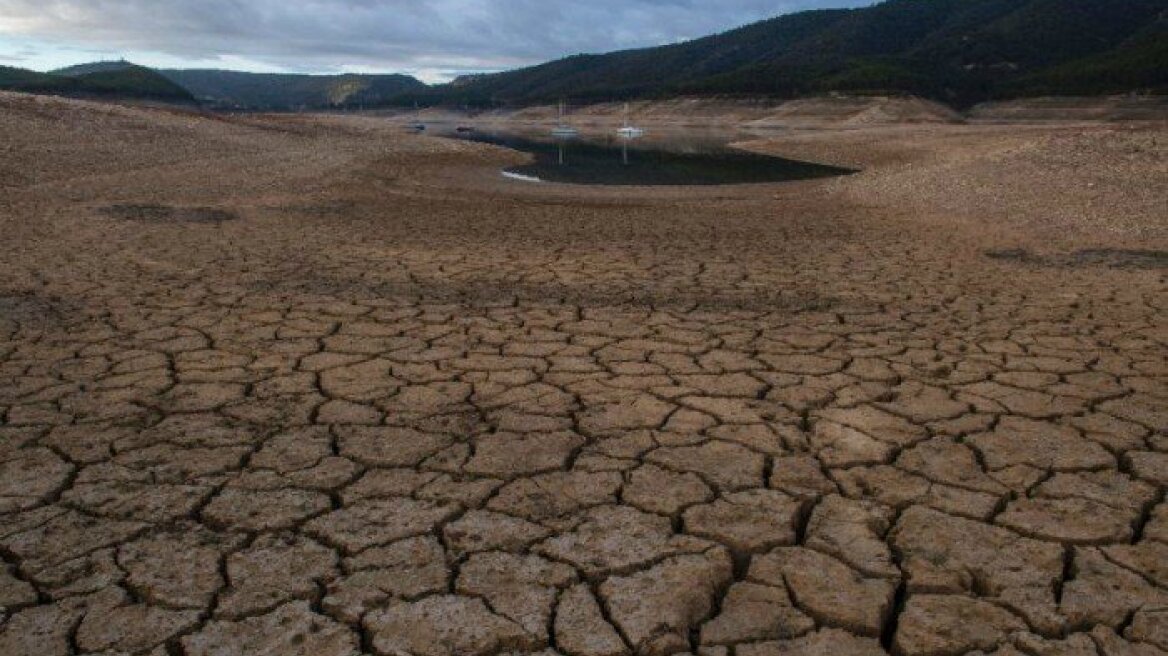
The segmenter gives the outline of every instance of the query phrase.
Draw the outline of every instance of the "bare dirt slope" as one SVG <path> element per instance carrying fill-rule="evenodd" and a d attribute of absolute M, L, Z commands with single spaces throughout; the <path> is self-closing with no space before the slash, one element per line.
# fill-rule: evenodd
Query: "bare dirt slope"
<path fill-rule="evenodd" d="M 919 123 L 959 123 L 965 120 L 958 112 L 941 104 L 916 97 L 859 96 L 834 95 L 787 101 L 763 98 L 748 99 L 684 98 L 638 101 L 627 103 L 601 103 L 565 108 L 570 120 L 577 125 L 618 125 L 627 116 L 638 125 L 700 125 L 741 126 L 751 128 L 814 128 Z M 471 114 L 436 108 L 407 114 L 425 120 L 471 120 L 488 124 L 495 122 L 518 123 L 547 123 L 559 120 L 559 106 L 547 105 L 515 109 L 505 109 Z"/>
<path fill-rule="evenodd" d="M 0 94 L 0 654 L 287 654 L 292 655 L 701 654 L 1156 654 L 1168 649 L 1168 301 L 1163 128 L 934 126 L 796 135 L 750 147 L 866 167 L 850 179 L 714 189 L 593 189 L 505 182 L 497 169 L 522 157 L 484 146 L 408 135 L 378 119 L 303 116 L 227 119 Z M 1101 180 L 1094 197 L 1056 180 Z"/>

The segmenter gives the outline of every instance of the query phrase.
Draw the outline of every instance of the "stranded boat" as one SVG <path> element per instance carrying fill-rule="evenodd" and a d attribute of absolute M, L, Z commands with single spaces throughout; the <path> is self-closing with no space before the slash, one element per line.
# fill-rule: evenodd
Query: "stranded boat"
<path fill-rule="evenodd" d="M 629 118 L 629 105 L 626 103 L 624 110 L 624 126 L 617 130 L 617 134 L 624 138 L 635 138 L 644 136 L 645 130 L 631 125 Z"/>
<path fill-rule="evenodd" d="M 561 138 L 567 138 L 574 137 L 579 135 L 579 131 L 565 122 L 564 115 L 564 105 L 562 100 L 559 106 L 559 124 L 550 132 L 553 136 Z"/>

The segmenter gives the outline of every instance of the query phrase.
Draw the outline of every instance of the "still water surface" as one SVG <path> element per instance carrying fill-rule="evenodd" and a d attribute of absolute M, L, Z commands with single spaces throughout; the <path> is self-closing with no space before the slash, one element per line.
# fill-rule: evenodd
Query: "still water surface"
<path fill-rule="evenodd" d="M 789 181 L 851 174 L 852 170 L 758 154 L 732 147 L 730 143 L 743 136 L 733 133 L 674 131 L 651 132 L 644 137 L 633 139 L 619 137 L 615 134 L 586 134 L 570 139 L 559 139 L 536 132 L 508 132 L 486 129 L 461 132 L 447 131 L 436 134 L 506 147 L 532 155 L 534 162 L 506 169 L 508 177 L 531 182 L 551 182 L 598 185 L 717 185 Z"/>

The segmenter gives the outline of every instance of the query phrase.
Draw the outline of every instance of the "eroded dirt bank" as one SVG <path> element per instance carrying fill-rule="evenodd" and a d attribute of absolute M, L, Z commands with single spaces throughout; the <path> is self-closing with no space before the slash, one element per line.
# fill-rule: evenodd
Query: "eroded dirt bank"
<path fill-rule="evenodd" d="M 697 190 L 593 189 L 505 182 L 496 171 L 522 156 L 484 146 L 411 136 L 377 118 L 295 117 L 214 118 L 0 94 L 0 654 L 502 654 L 855 654 L 1156 654 L 1168 649 L 1168 321 L 1165 128 L 1153 126 L 929 126 L 791 134 L 749 147 L 866 169 L 838 180 Z"/>

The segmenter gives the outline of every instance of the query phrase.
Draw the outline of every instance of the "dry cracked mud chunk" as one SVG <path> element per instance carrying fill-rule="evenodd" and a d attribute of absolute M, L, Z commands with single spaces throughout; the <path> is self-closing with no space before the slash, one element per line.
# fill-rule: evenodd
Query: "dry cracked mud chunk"
<path fill-rule="evenodd" d="M 1034 495 L 1039 497 L 1053 499 L 1065 499 L 1080 498 L 1107 505 L 1118 510 L 1138 514 L 1157 500 L 1158 491 L 1155 487 L 1118 471 L 1106 470 L 1092 472 L 1058 473 L 1035 488 Z"/>
<path fill-rule="evenodd" d="M 95 515 L 121 519 L 128 519 L 156 523 L 171 522 L 191 515 L 214 493 L 210 486 L 172 485 L 154 482 L 118 481 L 104 481 L 93 483 L 77 483 L 61 496 L 62 503 L 84 510 Z"/>
<path fill-rule="evenodd" d="M 10 454 L 4 454 L 4 461 L 0 463 L 0 512 L 11 512 L 32 507 L 43 502 L 65 486 L 74 467 L 63 460 L 50 450 L 43 448 L 17 450 Z"/>
<path fill-rule="evenodd" d="M 1082 416 L 1070 418 L 1069 423 L 1082 431 L 1087 438 L 1099 443 L 1114 453 L 1119 453 L 1143 449 L 1147 446 L 1145 439 L 1149 431 L 1143 426 L 1102 413 L 1088 413 Z"/>
<path fill-rule="evenodd" d="M 737 444 L 721 441 L 711 441 L 697 446 L 665 447 L 654 450 L 645 457 L 648 461 L 675 471 L 696 473 L 707 482 L 720 490 L 731 491 L 762 487 L 765 457 Z"/>
<path fill-rule="evenodd" d="M 898 583 L 895 579 L 866 577 L 834 558 L 802 547 L 783 547 L 752 559 L 747 577 L 751 581 L 788 589 L 796 606 L 824 625 L 843 628 L 856 634 L 878 637 L 890 614 Z"/>
<path fill-rule="evenodd" d="M 192 413 L 214 411 L 234 402 L 243 401 L 246 397 L 246 387 L 240 384 L 218 383 L 178 383 L 168 390 L 158 401 L 169 413 Z"/>
<path fill-rule="evenodd" d="M 244 446 L 177 446 L 169 444 L 160 444 L 128 451 L 121 451 L 112 462 L 149 474 L 154 481 L 179 484 L 195 482 L 201 477 L 239 470 L 250 448 Z M 94 467 L 82 472 L 83 476 Z"/>
<path fill-rule="evenodd" d="M 352 504 L 363 499 L 411 496 L 425 485 L 437 479 L 441 475 L 431 472 L 419 472 L 413 469 L 398 468 L 394 469 L 373 469 L 368 471 L 355 482 L 347 486 L 340 494 L 343 504 Z"/>
<path fill-rule="evenodd" d="M 677 407 L 672 404 L 666 403 L 654 397 L 643 395 L 625 402 L 591 407 L 580 415 L 579 420 L 580 430 L 588 435 L 601 435 L 618 431 L 642 429 L 652 429 L 660 427 Z"/>
<path fill-rule="evenodd" d="M 982 410 L 990 412 L 1006 412 L 1028 418 L 1041 419 L 1076 414 L 1082 411 L 1086 402 L 1082 399 L 1072 397 L 1052 395 L 1042 392 L 1003 385 L 995 382 L 981 382 L 962 387 L 958 396 L 959 400 L 965 400 Z"/>
<path fill-rule="evenodd" d="M 770 641 L 738 645 L 734 652 L 739 656 L 887 656 L 878 640 L 860 637 L 839 629 L 825 628 L 815 632 L 792 640 Z"/>
<path fill-rule="evenodd" d="M 896 466 L 909 472 L 917 474 L 931 481 L 991 495 L 1003 495 L 1006 491 L 1005 487 L 982 471 L 975 454 L 970 448 L 947 437 L 938 437 L 916 445 L 902 453 L 896 460 Z"/>
<path fill-rule="evenodd" d="M 609 578 L 600 587 L 600 594 L 614 621 L 635 650 L 648 656 L 661 656 L 689 649 L 688 632 L 712 614 L 718 592 L 730 582 L 732 575 L 731 559 L 724 550 L 714 549 L 700 555 L 689 555 L 670 558 L 647 570 L 628 575 Z"/>
<path fill-rule="evenodd" d="M 311 426 L 298 428 L 272 436 L 263 445 L 248 461 L 251 468 L 270 469 L 283 473 L 298 471 L 313 467 L 332 454 L 332 439 L 328 427 L 318 426 Z"/>
<path fill-rule="evenodd" d="M 837 495 L 832 495 L 824 498 L 813 511 L 807 525 L 805 546 L 836 557 L 858 571 L 871 576 L 896 578 L 900 575 L 899 569 L 893 564 L 891 551 L 883 539 L 890 528 L 893 515 L 890 509 L 870 501 L 848 499 Z"/>
<path fill-rule="evenodd" d="M 821 463 L 813 456 L 780 456 L 774 459 L 769 483 L 771 487 L 798 498 L 816 500 L 824 496 L 838 492 L 836 484 L 824 473 Z"/>
<path fill-rule="evenodd" d="M 555 645 L 559 650 L 568 656 L 621 656 L 628 652 L 628 648 L 617 632 L 604 617 L 599 604 L 586 584 L 578 584 L 563 592 L 556 610 L 554 625 Z"/>
<path fill-rule="evenodd" d="M 62 599 L 74 596 L 99 593 L 125 581 L 127 574 L 117 563 L 115 548 L 103 548 L 51 566 L 41 568 L 30 562 L 23 563 L 22 567 L 27 571 L 29 579 L 52 598 Z"/>
<path fill-rule="evenodd" d="M 550 530 L 540 525 L 523 519 L 485 510 L 473 510 L 443 527 L 444 542 L 455 557 L 485 551 L 497 551 L 518 552 L 550 535 Z"/>
<path fill-rule="evenodd" d="M 90 424 L 86 425 L 57 426 L 48 435 L 41 439 L 40 444 L 62 454 L 72 462 L 80 464 L 91 464 L 108 460 L 112 454 L 112 444 L 134 435 L 134 430 L 128 427 L 110 426 Z M 5 475 L 3 480 L 11 480 Z"/>
<path fill-rule="evenodd" d="M 939 595 L 913 595 L 909 599 L 899 621 L 894 641 L 894 651 L 903 656 L 956 656 L 977 650 L 991 651 L 1002 645 L 1013 632 L 1026 630 L 1026 623 L 1008 611 L 985 601 L 961 596 Z"/>
<path fill-rule="evenodd" d="M 1168 650 L 1168 606 L 1163 606 L 1156 608 L 1143 608 L 1137 611 L 1133 617 L 1131 625 L 1126 634 L 1130 639 L 1143 643 L 1148 643 L 1164 650 Z"/>
<path fill-rule="evenodd" d="M 303 529 L 307 534 L 327 544 L 339 546 L 345 554 L 355 554 L 369 547 L 387 544 L 404 538 L 416 536 L 431 532 L 440 524 L 456 516 L 460 510 L 457 505 L 401 498 L 392 498 L 360 501 L 309 521 Z"/>
<path fill-rule="evenodd" d="M 691 507 L 683 514 L 684 530 L 689 534 L 717 541 L 728 547 L 736 554 L 760 553 L 776 546 L 795 544 L 797 536 L 798 525 L 808 502 L 792 498 L 775 490 L 758 489 L 729 494 L 711 503 Z"/>
<path fill-rule="evenodd" d="M 588 511 L 583 522 L 572 531 L 549 538 L 535 547 L 536 552 L 558 560 L 567 562 L 578 568 L 588 577 L 617 573 L 626 573 L 669 556 L 707 551 L 713 544 L 696 538 L 674 535 L 670 521 L 663 517 L 645 513 L 626 506 L 602 506 Z"/>
<path fill-rule="evenodd" d="M 504 481 L 495 479 L 459 476 L 443 474 L 422 486 L 416 493 L 418 498 L 428 500 L 443 502 L 456 503 L 468 508 L 478 508 L 497 490 L 504 485 Z"/>
<path fill-rule="evenodd" d="M 36 606 L 19 611 L 7 618 L 4 624 L 0 625 L 0 653 L 13 656 L 66 656 L 72 653 L 70 642 L 75 627 L 81 618 L 83 611 L 70 608 L 63 608 L 58 604 Z"/>
<path fill-rule="evenodd" d="M 843 369 L 847 363 L 838 359 L 812 354 L 778 354 L 764 353 L 757 356 L 760 361 L 764 362 L 776 371 L 811 376 L 822 376 L 834 373 Z"/>
<path fill-rule="evenodd" d="M 218 598 L 215 613 L 220 618 L 237 619 L 269 610 L 293 600 L 309 600 L 318 593 L 318 583 L 329 580 L 335 576 L 337 568 L 337 557 L 333 551 L 309 539 L 288 534 L 261 536 L 246 549 L 232 554 L 226 559 L 226 574 L 231 586 Z"/>
<path fill-rule="evenodd" d="M 913 505 L 926 505 L 943 511 L 984 521 L 988 520 L 996 511 L 1001 497 L 932 482 L 898 468 L 889 466 L 870 467 L 857 467 L 833 472 L 842 492 L 850 498 L 871 499 L 895 508 L 900 509 Z"/>
<path fill-rule="evenodd" d="M 585 443 L 584 438 L 572 432 L 534 433 L 530 434 L 498 433 L 480 437 L 475 440 L 475 453 L 463 468 L 467 474 L 508 478 L 541 473 L 563 469 L 574 452 Z"/>
<path fill-rule="evenodd" d="M 382 423 L 383 416 L 382 412 L 370 406 L 348 401 L 333 399 L 326 402 L 317 408 L 315 421 L 319 424 L 358 426 L 376 426 Z"/>
<path fill-rule="evenodd" d="M 1051 614 L 1055 598 L 1055 587 L 1062 578 L 1065 551 L 1061 546 L 1020 536 L 1006 529 L 914 506 L 903 513 L 891 536 L 891 542 L 899 554 L 910 592 L 958 594 L 976 592 L 984 596 L 997 598 L 1034 622 Z"/>
<path fill-rule="evenodd" d="M 125 439 L 116 442 L 116 450 L 120 452 L 165 444 L 188 448 L 211 448 L 233 446 L 247 446 L 255 444 L 259 439 L 256 428 L 227 419 L 218 414 L 206 413 L 204 414 L 184 414 L 168 416 L 155 425 L 143 431 L 130 433 Z"/>
<path fill-rule="evenodd" d="M 672 516 L 694 504 L 708 501 L 713 498 L 713 491 L 694 473 L 678 473 L 650 464 L 640 466 L 631 473 L 622 493 L 622 501 L 645 511 Z"/>
<path fill-rule="evenodd" d="M 1168 604 L 1168 592 L 1156 587 L 1140 575 L 1110 561 L 1101 550 L 1093 547 L 1075 547 L 1070 578 L 1063 586 L 1060 612 L 1066 616 L 1069 625 L 1073 628 L 1088 629 L 1096 625 L 1104 625 L 1118 629 L 1136 609 L 1147 607 L 1162 607 Z"/>
<path fill-rule="evenodd" d="M 74 511 L 54 507 L 44 509 L 44 513 L 25 514 L 32 522 L 0 537 L 0 546 L 22 560 L 22 568 L 33 572 L 65 563 L 103 548 L 121 544 L 147 529 L 150 525 L 143 523 L 89 517 Z"/>
<path fill-rule="evenodd" d="M 856 428 L 825 420 L 820 420 L 815 424 L 810 441 L 818 459 L 827 467 L 850 467 L 859 465 L 888 463 L 895 455 L 896 450 L 894 445 L 878 440 Z"/>
<path fill-rule="evenodd" d="M 1034 499 L 1021 499 L 1011 502 L 1003 513 L 997 516 L 995 522 L 1026 536 L 1074 544 L 1104 544 L 1124 542 L 1131 540 L 1136 513 L 1121 511 L 1098 502 L 1083 498 L 1053 499 L 1038 498 Z"/>
<path fill-rule="evenodd" d="M 722 601 L 720 614 L 703 625 L 700 636 L 702 645 L 727 645 L 764 640 L 771 640 L 797 637 L 815 629 L 815 621 L 793 606 L 787 591 L 784 587 L 745 582 L 733 584 Z"/>
<path fill-rule="evenodd" d="M 1125 454 L 1125 460 L 1129 463 L 1132 473 L 1138 478 L 1162 486 L 1168 486 L 1168 453 L 1156 452 L 1129 452 Z"/>
<path fill-rule="evenodd" d="M 15 613 L 0 625 L 0 654 L 16 656 L 68 656 L 75 653 L 76 632 L 79 624 L 87 613 L 105 612 L 125 604 L 127 600 L 124 592 L 118 588 L 112 587 L 93 594 L 60 600 L 53 603 L 27 608 Z"/>
<path fill-rule="evenodd" d="M 895 388 L 896 397 L 894 401 L 875 404 L 880 408 L 906 418 L 915 424 L 923 424 L 955 419 L 965 414 L 970 409 L 967 404 L 953 400 L 948 390 L 909 381 Z"/>
<path fill-rule="evenodd" d="M 1165 409 L 1163 399 L 1148 395 L 1136 394 L 1125 398 L 1106 402 L 1098 406 L 1098 410 L 1141 425 L 1153 431 L 1162 433 L 1168 430 L 1168 413 Z"/>
<path fill-rule="evenodd" d="M 1103 547 L 1102 550 L 1111 561 L 1146 577 L 1160 587 L 1168 588 L 1168 544 L 1161 542 L 1148 540 L 1132 545 L 1119 545 Z"/>
<path fill-rule="evenodd" d="M 1109 628 L 1100 626 L 1093 629 L 1090 633 L 1091 638 L 1095 643 L 1098 656 L 1162 656 L 1166 652 L 1151 644 L 1129 642 Z"/>
<path fill-rule="evenodd" d="M 1152 510 L 1144 527 L 1143 535 L 1145 539 L 1168 543 L 1168 503 L 1162 502 Z"/>
<path fill-rule="evenodd" d="M 202 511 L 202 516 L 214 525 L 249 531 L 267 531 L 288 529 L 329 509 L 332 504 L 328 496 L 319 492 L 291 488 L 277 489 L 254 489 L 226 488 L 217 494 Z"/>
<path fill-rule="evenodd" d="M 374 652 L 380 656 L 395 656 L 406 653 L 421 656 L 485 656 L 510 651 L 533 651 L 539 648 L 538 641 L 516 623 L 491 612 L 480 599 L 441 594 L 414 602 L 393 602 L 385 609 L 371 612 L 363 619 L 363 625 L 371 634 L 370 644 Z"/>
<path fill-rule="evenodd" d="M 452 445 L 455 441 L 451 435 L 428 433 L 406 428 L 392 427 L 337 427 L 340 454 L 369 466 L 382 467 L 414 467 L 435 454 Z"/>
<path fill-rule="evenodd" d="M 488 502 L 487 507 L 492 510 L 525 518 L 534 521 L 549 520 L 576 513 L 583 509 L 616 502 L 616 495 L 623 481 L 620 473 L 610 472 L 591 473 L 572 470 L 568 472 L 556 472 L 517 480 L 505 486 Z"/>
<path fill-rule="evenodd" d="M 993 653 L 1005 656 L 1015 654 L 1019 656 L 1023 654 L 1032 654 L 1036 656 L 1099 656 L 1094 642 L 1088 634 L 1082 633 L 1071 634 L 1064 639 L 1049 639 L 1030 633 L 1016 633 L 1010 643 Z"/>
<path fill-rule="evenodd" d="M 107 650 L 134 653 L 144 652 L 196 627 L 201 613 L 192 610 L 175 611 L 143 605 L 128 605 L 109 609 L 95 609 L 88 612 L 77 630 L 76 640 L 79 648 L 85 652 L 98 652 Z"/>
<path fill-rule="evenodd" d="M 220 574 L 220 561 L 224 553 L 234 548 L 240 540 L 204 529 L 197 525 L 181 524 L 166 532 L 148 536 L 122 546 L 117 552 L 117 563 L 127 574 L 126 585 L 146 602 L 171 608 L 206 609 L 225 582 Z"/>
<path fill-rule="evenodd" d="M 0 607 L 9 610 L 16 609 L 36 603 L 38 598 L 36 589 L 28 582 L 17 578 L 10 567 L 1 567 L 0 572 Z"/>
<path fill-rule="evenodd" d="M 300 601 L 287 604 L 269 613 L 236 621 L 212 621 L 195 633 L 181 638 L 183 653 L 192 656 L 218 656 L 222 654 L 279 654 L 283 656 L 353 656 L 358 653 L 358 642 L 356 634 L 344 626 L 311 611 L 307 602 Z"/>
<path fill-rule="evenodd" d="M 433 535 L 407 539 L 382 547 L 373 547 L 354 557 L 345 560 L 344 565 L 348 574 L 329 584 L 322 606 L 327 612 L 349 623 L 359 622 L 364 613 L 371 608 L 380 606 L 392 598 L 416 598 L 422 595 L 445 592 L 448 587 L 450 572 L 442 546 Z"/>
<path fill-rule="evenodd" d="M 329 369 L 320 373 L 320 388 L 330 397 L 360 403 L 371 402 L 391 396 L 402 387 L 403 382 L 392 377 L 392 363 L 385 360 L 376 359 Z"/>
<path fill-rule="evenodd" d="M 781 408 L 776 402 L 753 399 L 714 397 L 686 396 L 678 401 L 693 412 L 689 415 L 692 421 L 680 423 L 676 428 L 682 432 L 710 427 L 716 424 L 748 426 L 755 425 L 772 418 L 776 407 Z M 681 415 L 680 410 L 665 428 L 673 429 L 673 419 Z"/>
<path fill-rule="evenodd" d="M 548 629 L 554 606 L 560 590 L 576 582 L 576 574 L 573 568 L 532 555 L 521 555 L 501 553 L 487 553 L 473 555 L 462 565 L 456 584 L 456 592 L 485 599 L 494 612 L 507 618 L 518 624 L 543 646 L 549 641 Z"/>
<path fill-rule="evenodd" d="M 714 397 L 739 397 L 753 399 L 766 389 L 767 385 L 754 377 L 742 372 L 717 374 L 697 374 L 679 375 L 675 377 L 678 383 L 682 386 L 692 388 L 704 395 Z"/>
<path fill-rule="evenodd" d="M 884 411 L 872 406 L 865 405 L 852 408 L 823 410 L 816 414 L 817 419 L 853 429 L 879 442 L 903 448 L 914 444 L 927 437 L 927 431 L 922 427 L 894 414 Z"/>
<path fill-rule="evenodd" d="M 1067 471 L 1116 468 L 1115 458 L 1101 446 L 1080 436 L 1078 432 L 1068 426 L 1036 421 L 1006 415 L 992 432 L 978 434 L 969 437 L 966 442 L 980 452 L 988 469 L 998 470 L 1017 465 L 1026 465 L 1044 470 Z"/>

